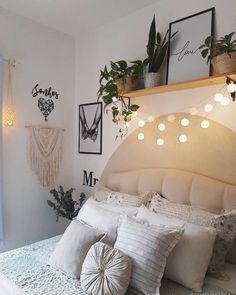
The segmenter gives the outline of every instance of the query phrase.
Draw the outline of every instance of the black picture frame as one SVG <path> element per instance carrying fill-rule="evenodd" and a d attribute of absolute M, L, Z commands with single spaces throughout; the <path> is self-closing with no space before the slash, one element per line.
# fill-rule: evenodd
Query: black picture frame
<path fill-rule="evenodd" d="M 205 39 L 210 35 L 214 38 L 215 7 L 213 7 L 208 9 L 183 18 L 172 22 L 169 25 L 169 43 L 167 61 L 166 85 L 181 82 L 203 78 L 207 76 L 211 76 L 212 72 L 212 67 L 210 62 L 207 66 L 206 59 L 203 59 L 201 55 L 201 50 L 199 50 L 199 46 L 204 43 Z M 192 36 L 191 35 L 191 31 L 189 34 L 185 34 L 187 30 L 191 30 L 191 25 L 189 22 L 192 18 L 193 21 L 192 26 Z M 177 35 L 171 40 L 171 35 L 178 30 Z M 206 21 L 209 27 L 204 26 L 203 17 L 206 18 Z M 180 58 L 184 58 L 188 57 L 188 59 L 181 63 Z M 177 29 L 182 26 L 184 32 L 181 36 L 181 30 Z M 198 38 L 200 44 L 194 44 Z M 198 17 L 199 25 L 196 25 L 197 19 Z M 191 41 L 195 46 L 191 48 Z M 179 54 L 182 49 L 184 50 L 180 56 Z M 205 31 L 201 31 L 203 26 Z M 176 76 L 175 76 L 173 71 L 176 71 Z M 184 23 L 187 26 L 184 29 Z M 192 37 L 192 38 L 191 40 L 188 39 Z M 186 48 L 184 47 L 188 44 Z M 192 60 L 189 58 L 192 57 Z"/>
<path fill-rule="evenodd" d="M 102 137 L 103 115 L 103 109 L 102 102 L 94 102 L 96 103 L 79 104 L 79 120 L 78 145 L 78 154 L 102 154 Z"/>

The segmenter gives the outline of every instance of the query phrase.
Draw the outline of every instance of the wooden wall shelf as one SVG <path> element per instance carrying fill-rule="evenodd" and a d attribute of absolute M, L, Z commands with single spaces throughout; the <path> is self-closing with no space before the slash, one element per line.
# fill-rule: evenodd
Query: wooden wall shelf
<path fill-rule="evenodd" d="M 219 84 L 224 84 L 226 81 L 226 75 L 234 80 L 236 80 L 236 74 L 234 73 L 232 74 L 224 75 L 204 78 L 200 79 L 187 81 L 173 84 L 160 86 L 152 88 L 144 89 L 142 89 L 130 92 L 123 95 L 125 97 L 133 98 L 136 97 L 146 96 L 169 92 L 195 88 L 204 87 Z"/>

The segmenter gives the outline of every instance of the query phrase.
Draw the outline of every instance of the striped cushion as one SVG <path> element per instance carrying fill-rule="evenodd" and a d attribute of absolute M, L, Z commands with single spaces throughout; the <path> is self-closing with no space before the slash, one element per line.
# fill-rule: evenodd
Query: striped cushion
<path fill-rule="evenodd" d="M 120 250 L 131 258 L 133 263 L 133 270 L 130 285 L 146 294 L 150 295 L 159 294 L 159 289 L 166 264 L 166 261 L 170 253 L 180 239 L 183 233 L 183 227 L 176 227 L 154 226 L 148 223 L 137 221 L 135 218 L 125 217 L 122 222 L 119 229 L 116 243 L 114 247 Z"/>

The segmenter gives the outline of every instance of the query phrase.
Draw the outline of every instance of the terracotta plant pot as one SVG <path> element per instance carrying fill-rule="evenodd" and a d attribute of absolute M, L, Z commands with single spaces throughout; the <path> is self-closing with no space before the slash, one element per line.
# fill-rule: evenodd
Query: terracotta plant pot
<path fill-rule="evenodd" d="M 236 71 L 236 52 L 232 52 L 234 53 L 231 53 L 231 57 L 227 54 L 225 53 L 217 56 L 213 58 L 212 59 L 211 64 L 212 62 L 212 75 L 215 76 L 223 74 L 235 73 Z"/>
<path fill-rule="evenodd" d="M 158 86 L 162 85 L 161 84 L 161 77 L 160 73 L 155 73 L 149 72 L 144 74 L 144 84 L 145 88 L 152 88 Z"/>
<path fill-rule="evenodd" d="M 115 82 L 117 86 L 119 94 L 121 95 L 131 91 L 133 90 L 133 85 L 132 81 L 130 77 L 128 77 L 127 79 L 126 77 L 126 81 L 124 84 L 123 81 L 124 80 L 120 79 L 116 80 Z"/>

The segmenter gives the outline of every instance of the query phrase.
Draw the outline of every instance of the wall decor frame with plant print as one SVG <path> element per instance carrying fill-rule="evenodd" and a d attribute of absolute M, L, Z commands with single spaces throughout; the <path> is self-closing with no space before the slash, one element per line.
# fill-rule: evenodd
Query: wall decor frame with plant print
<path fill-rule="evenodd" d="M 169 26 L 169 37 L 170 43 L 168 50 L 167 71 L 166 84 L 178 83 L 183 81 L 199 79 L 211 75 L 211 64 L 207 64 L 203 61 L 199 47 L 205 40 L 209 36 L 214 37 L 214 27 L 215 9 L 214 7 L 195 14 L 170 23 Z M 174 39 L 170 40 L 170 36 L 175 32 L 178 32 Z"/>
<path fill-rule="evenodd" d="M 102 106 L 102 102 L 97 102 L 95 103 L 91 103 L 83 104 L 79 105 L 79 144 L 78 149 L 79 153 L 84 154 L 102 154 L 102 111 L 103 107 Z"/>

